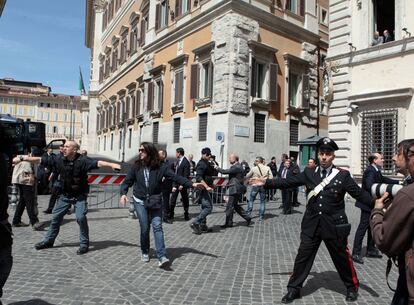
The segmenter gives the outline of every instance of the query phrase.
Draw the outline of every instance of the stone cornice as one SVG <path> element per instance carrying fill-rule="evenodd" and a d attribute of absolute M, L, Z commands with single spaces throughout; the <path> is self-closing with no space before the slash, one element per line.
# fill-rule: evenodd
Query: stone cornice
<path fill-rule="evenodd" d="M 362 104 L 382 101 L 387 100 L 392 100 L 393 102 L 407 100 L 411 100 L 414 92 L 414 88 L 409 87 L 405 88 L 401 88 L 381 91 L 372 92 L 368 93 L 363 93 L 349 96 L 348 98 L 351 104 L 358 104 L 358 105 Z"/>
<path fill-rule="evenodd" d="M 309 66 L 309 62 L 301 58 L 288 53 L 284 53 L 283 56 L 284 59 L 286 64 L 289 65 L 293 64 Z"/>
<path fill-rule="evenodd" d="M 274 54 L 278 52 L 278 49 L 272 47 L 266 44 L 252 40 L 250 40 L 249 39 L 248 44 L 252 49 L 256 49 L 262 51 L 268 52 Z"/>
<path fill-rule="evenodd" d="M 212 41 L 208 43 L 196 48 L 192 50 L 193 53 L 197 55 L 197 54 L 201 54 L 211 52 L 212 48 L 213 50 L 215 46 L 215 42 L 213 41 Z"/>
<path fill-rule="evenodd" d="M 162 64 L 158 66 L 153 68 L 154 69 L 149 70 L 149 73 L 154 76 L 155 75 L 159 75 L 163 73 L 164 73 L 165 69 L 166 69 L 166 65 Z"/>
<path fill-rule="evenodd" d="M 167 62 L 172 66 L 177 66 L 183 64 L 184 64 L 188 61 L 189 55 L 187 54 L 182 54 L 174 58 Z"/>

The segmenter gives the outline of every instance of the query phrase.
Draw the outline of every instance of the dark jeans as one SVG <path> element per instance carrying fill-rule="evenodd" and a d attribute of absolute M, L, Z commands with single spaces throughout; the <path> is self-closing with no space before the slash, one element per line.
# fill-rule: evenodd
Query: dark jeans
<path fill-rule="evenodd" d="M 2 289 L 4 286 L 7 280 L 12 268 L 13 263 L 12 250 L 12 245 L 8 246 L 10 247 L 0 248 L 0 298 L 1 298 L 3 294 L 3 290 Z"/>
<path fill-rule="evenodd" d="M 21 222 L 21 218 L 23 214 L 25 207 L 30 220 L 30 224 L 32 225 L 40 221 L 39 220 L 36 214 L 35 204 L 36 200 L 35 195 L 35 190 L 34 186 L 17 184 L 19 191 L 20 196 L 19 197 L 19 201 L 16 208 L 13 219 L 13 224 L 17 224 Z"/>
<path fill-rule="evenodd" d="M 310 237 L 301 232 L 301 239 L 300 244 L 296 258 L 295 257 L 294 269 L 288 283 L 288 289 L 300 289 L 310 272 L 316 255 L 322 240 L 320 227 L 318 227 L 313 237 Z M 341 279 L 344 283 L 347 289 L 352 289 L 357 292 L 359 284 L 349 251 L 347 245 L 347 240 L 345 237 L 340 239 L 331 239 L 323 240 L 327 248 L 333 262 Z"/>
<path fill-rule="evenodd" d="M 362 243 L 366 232 L 368 232 L 367 241 L 367 253 L 377 252 L 374 241 L 372 238 L 370 226 L 370 216 L 371 212 L 367 211 L 361 209 L 361 211 L 360 222 L 356 231 L 354 241 L 352 254 L 355 255 L 361 255 L 362 249 Z"/>
<path fill-rule="evenodd" d="M 208 215 L 212 212 L 213 207 L 211 197 L 208 191 L 206 190 L 200 190 L 199 195 L 199 201 L 201 204 L 201 211 L 199 215 L 196 218 L 195 222 L 199 224 L 206 224 L 206 219 Z"/>
<path fill-rule="evenodd" d="M 232 225 L 233 223 L 233 219 L 234 211 L 236 211 L 240 216 L 246 220 L 249 220 L 251 217 L 249 215 L 238 203 L 242 195 L 235 195 L 233 196 L 229 196 L 228 199 L 225 212 L 226 216 L 226 224 L 228 225 Z"/>
<path fill-rule="evenodd" d="M 146 209 L 143 204 L 138 202 L 134 200 L 134 207 L 137 214 L 140 225 L 140 242 L 141 250 L 143 254 L 149 254 L 150 246 L 150 224 L 152 225 L 157 256 L 159 260 L 160 259 L 166 256 L 166 250 L 164 241 L 164 237 L 162 225 L 162 209 L 150 210 Z"/>
<path fill-rule="evenodd" d="M 87 200 L 87 195 L 82 195 L 76 198 L 69 198 L 62 194 L 59 198 L 57 203 L 53 210 L 53 214 L 51 223 L 47 233 L 44 239 L 45 242 L 53 244 L 58 234 L 64 217 L 67 213 L 71 206 L 74 205 L 75 209 L 76 218 L 80 228 L 80 247 L 89 247 L 89 230 L 86 215 L 88 211 L 86 198 Z"/>
<path fill-rule="evenodd" d="M 174 216 L 174 211 L 176 206 L 176 202 L 179 192 L 181 195 L 183 206 L 185 216 L 186 215 L 188 215 L 189 206 L 189 202 L 188 193 L 186 188 L 183 188 L 181 191 L 177 188 L 175 192 L 172 193 L 170 201 L 170 218 L 173 218 Z"/>

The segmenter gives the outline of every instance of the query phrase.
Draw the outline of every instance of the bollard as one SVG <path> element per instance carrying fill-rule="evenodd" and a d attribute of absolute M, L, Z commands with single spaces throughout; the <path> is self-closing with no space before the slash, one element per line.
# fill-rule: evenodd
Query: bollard
<path fill-rule="evenodd" d="M 10 205 L 12 206 L 16 206 L 18 201 L 18 194 L 17 187 L 14 183 L 11 187 L 10 198 Z"/>

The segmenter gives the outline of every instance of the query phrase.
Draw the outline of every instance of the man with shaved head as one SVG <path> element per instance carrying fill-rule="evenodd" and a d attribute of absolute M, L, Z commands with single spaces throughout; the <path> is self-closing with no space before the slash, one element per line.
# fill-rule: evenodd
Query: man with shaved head
<path fill-rule="evenodd" d="M 251 222 L 251 218 L 249 214 L 238 204 L 246 190 L 246 188 L 243 183 L 245 175 L 244 167 L 239 163 L 239 158 L 236 154 L 232 153 L 229 157 L 229 162 L 231 165 L 229 169 L 223 169 L 216 167 L 217 171 L 223 174 L 229 174 L 229 183 L 227 184 L 227 188 L 226 195 L 228 196 L 228 200 L 226 208 L 226 219 L 225 224 L 220 227 L 223 228 L 233 227 L 233 215 L 235 210 L 240 216 L 246 220 L 248 226 Z"/>
<path fill-rule="evenodd" d="M 362 257 L 362 243 L 365 235 L 367 232 L 367 248 L 366 257 L 376 258 L 380 258 L 382 257 L 375 245 L 374 241 L 373 241 L 369 224 L 371 211 L 372 209 L 358 201 L 354 205 L 361 209 L 360 222 L 356 231 L 353 246 L 352 257 L 354 262 L 361 264 L 365 263 Z M 374 183 L 398 184 L 399 180 L 395 180 L 382 176 L 381 170 L 384 165 L 384 158 L 382 154 L 378 153 L 372 153 L 368 158 L 369 165 L 363 173 L 362 182 L 362 188 L 371 194 L 371 188 Z"/>
<path fill-rule="evenodd" d="M 66 141 L 63 148 L 63 157 L 56 161 L 56 172 L 59 174 L 61 183 L 61 194 L 53 210 L 52 220 L 44 240 L 36 244 L 35 248 L 39 250 L 52 247 L 57 236 L 64 216 L 73 204 L 75 206 L 76 218 L 80 228 L 80 246 L 77 252 L 78 256 L 88 252 L 89 246 L 89 230 L 86 216 L 87 212 L 87 196 L 89 191 L 88 178 L 88 173 L 90 170 L 102 167 L 109 167 L 115 170 L 120 170 L 120 164 L 94 160 L 78 153 L 79 145 L 74 141 Z M 13 158 L 13 163 L 17 164 L 22 161 L 26 161 L 34 163 L 40 163 L 42 162 L 40 157 L 21 156 Z"/>

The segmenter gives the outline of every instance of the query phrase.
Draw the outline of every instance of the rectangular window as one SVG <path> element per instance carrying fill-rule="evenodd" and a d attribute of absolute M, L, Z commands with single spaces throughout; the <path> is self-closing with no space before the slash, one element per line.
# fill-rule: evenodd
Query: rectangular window
<path fill-rule="evenodd" d="M 294 120 L 290 120 L 290 127 L 289 125 L 290 131 L 290 146 L 296 146 L 299 144 L 297 144 L 299 137 L 299 121 Z"/>
<path fill-rule="evenodd" d="M 297 74 L 290 72 L 289 75 L 289 106 L 295 108 L 299 107 L 299 94 L 300 78 Z"/>
<path fill-rule="evenodd" d="M 54 121 L 58 121 L 58 113 L 54 113 Z"/>
<path fill-rule="evenodd" d="M 260 143 L 264 143 L 265 141 L 265 120 L 266 116 L 262 114 L 255 113 L 254 120 L 254 142 Z"/>
<path fill-rule="evenodd" d="M 159 79 L 155 81 L 154 92 L 154 104 L 155 110 L 160 111 L 162 111 L 163 101 L 163 83 L 161 79 Z"/>
<path fill-rule="evenodd" d="M 175 118 L 173 121 L 173 143 L 179 143 L 180 141 L 180 127 L 181 123 L 180 118 Z"/>
<path fill-rule="evenodd" d="M 58 133 L 58 127 L 57 126 L 53 126 L 53 133 L 56 134 Z"/>
<path fill-rule="evenodd" d="M 106 134 L 104 137 L 104 145 L 103 149 L 105 152 L 106 148 Z"/>
<path fill-rule="evenodd" d="M 176 70 L 174 74 L 174 105 L 178 105 L 183 104 L 183 98 L 184 80 L 183 69 L 178 69 L 180 70 Z"/>
<path fill-rule="evenodd" d="M 119 150 L 123 149 L 122 148 L 123 134 L 123 133 L 121 130 L 119 133 Z"/>
<path fill-rule="evenodd" d="M 132 129 L 129 129 L 129 137 L 128 144 L 128 148 L 131 148 L 132 146 Z"/>
<path fill-rule="evenodd" d="M 112 152 L 113 148 L 113 143 L 114 137 L 112 133 L 111 136 L 110 149 Z"/>
<path fill-rule="evenodd" d="M 18 110 L 18 115 L 23 115 L 23 108 L 19 107 Z"/>
<path fill-rule="evenodd" d="M 212 97 L 211 96 L 211 82 L 212 66 L 211 62 L 206 62 L 208 63 L 203 63 L 201 69 L 200 74 L 200 91 L 199 89 L 200 94 L 200 98 Z"/>
<path fill-rule="evenodd" d="M 388 174 L 393 174 L 395 170 L 392 160 L 397 145 L 398 133 L 398 111 L 395 109 L 384 109 L 380 110 L 362 112 L 362 122 L 361 153 L 361 171 L 364 171 L 368 165 L 368 156 L 373 153 L 379 153 L 383 154 L 385 162 L 383 168 L 383 173 Z"/>
<path fill-rule="evenodd" d="M 161 3 L 157 4 L 156 9 L 156 30 L 161 29 L 167 26 L 168 24 L 168 2 L 166 1 L 161 1 Z"/>
<path fill-rule="evenodd" d="M 286 9 L 295 14 L 302 16 L 304 16 L 305 12 L 305 0 L 286 0 Z"/>
<path fill-rule="evenodd" d="M 153 125 L 153 144 L 158 144 L 159 128 L 159 122 L 154 122 Z"/>
<path fill-rule="evenodd" d="M 260 62 L 254 58 L 252 58 L 251 84 L 251 96 L 257 98 L 266 99 L 268 98 L 267 93 L 267 87 L 268 89 L 267 80 L 267 72 L 268 68 L 266 63 L 262 62 Z"/>
<path fill-rule="evenodd" d="M 208 114 L 206 113 L 201 113 L 203 114 L 199 114 L 199 141 L 206 141 L 207 139 L 207 132 L 208 118 Z"/>

